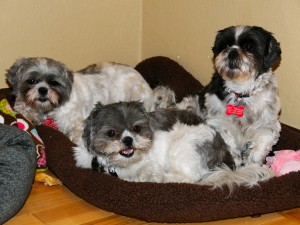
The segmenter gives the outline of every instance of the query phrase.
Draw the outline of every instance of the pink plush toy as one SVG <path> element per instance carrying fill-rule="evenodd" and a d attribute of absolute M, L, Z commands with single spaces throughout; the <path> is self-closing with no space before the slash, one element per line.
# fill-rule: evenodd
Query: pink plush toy
<path fill-rule="evenodd" d="M 292 150 L 282 150 L 280 151 L 276 151 L 274 156 L 267 157 L 266 160 L 268 165 L 270 165 L 271 169 L 279 176 L 286 174 L 293 171 L 299 171 L 300 169 L 300 150 L 296 151 Z"/>

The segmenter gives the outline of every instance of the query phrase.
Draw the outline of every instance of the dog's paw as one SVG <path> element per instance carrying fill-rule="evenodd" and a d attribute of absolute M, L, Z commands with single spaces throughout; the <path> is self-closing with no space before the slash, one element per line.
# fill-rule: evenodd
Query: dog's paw
<path fill-rule="evenodd" d="M 159 176 L 153 175 L 149 175 L 151 176 L 143 176 L 138 179 L 138 182 L 148 182 L 161 183 L 163 182 L 163 178 Z"/>
<path fill-rule="evenodd" d="M 145 171 L 141 173 L 136 177 L 135 181 L 138 182 L 154 182 L 159 183 L 163 182 L 163 176 L 160 174 L 154 173 L 150 171 Z"/>
<path fill-rule="evenodd" d="M 138 170 L 135 180 L 137 182 L 155 182 L 159 183 L 163 182 L 164 178 L 164 174 L 163 170 L 160 165 L 156 164 L 149 165 L 147 164 Z"/>

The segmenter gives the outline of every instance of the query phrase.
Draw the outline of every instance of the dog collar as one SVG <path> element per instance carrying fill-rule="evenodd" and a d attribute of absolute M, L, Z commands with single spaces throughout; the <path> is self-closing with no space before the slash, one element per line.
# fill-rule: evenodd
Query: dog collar
<path fill-rule="evenodd" d="M 101 166 L 96 156 L 94 157 L 93 158 L 91 164 L 93 170 L 98 171 L 96 172 L 100 172 L 102 173 L 107 172 L 102 164 Z M 113 176 L 118 177 L 117 172 L 116 174 L 115 168 L 111 167 L 108 167 L 108 173 Z"/>
<path fill-rule="evenodd" d="M 250 97 L 250 94 L 244 94 L 233 92 L 231 93 L 235 93 L 234 94 L 237 99 L 242 98 L 246 98 Z"/>
<path fill-rule="evenodd" d="M 251 96 L 251 94 L 250 93 L 246 93 L 244 94 L 236 92 L 228 88 L 226 88 L 226 92 L 229 94 L 233 93 L 234 94 L 236 99 L 245 98 L 247 98 Z"/>

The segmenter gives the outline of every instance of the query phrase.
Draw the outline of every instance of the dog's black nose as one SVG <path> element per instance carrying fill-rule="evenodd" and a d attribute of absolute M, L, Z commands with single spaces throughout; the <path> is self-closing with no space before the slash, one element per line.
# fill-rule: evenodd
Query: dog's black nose
<path fill-rule="evenodd" d="M 47 95 L 48 91 L 48 89 L 44 87 L 40 87 L 38 90 L 39 94 L 43 96 Z"/>
<path fill-rule="evenodd" d="M 228 55 L 228 58 L 232 60 L 236 58 L 238 55 L 238 54 L 237 50 L 234 49 L 230 51 Z"/>
<path fill-rule="evenodd" d="M 122 141 L 127 147 L 131 147 L 133 142 L 133 138 L 131 137 L 128 136 L 124 137 Z"/>

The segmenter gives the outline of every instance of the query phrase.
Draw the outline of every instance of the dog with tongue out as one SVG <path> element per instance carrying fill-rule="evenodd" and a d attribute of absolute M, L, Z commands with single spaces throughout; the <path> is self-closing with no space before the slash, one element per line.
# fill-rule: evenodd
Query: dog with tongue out
<path fill-rule="evenodd" d="M 231 189 L 236 185 L 252 186 L 269 176 L 270 170 L 262 168 L 258 172 L 253 168 L 246 169 L 246 171 L 234 170 L 235 164 L 226 144 L 220 135 L 213 129 L 207 125 L 195 114 L 187 110 L 167 109 L 162 109 L 152 112 L 146 112 L 142 102 L 120 102 L 106 105 L 98 103 L 84 123 L 84 130 L 82 138 L 78 145 L 74 149 L 74 155 L 77 167 L 91 168 L 97 171 L 111 174 L 124 180 L 138 182 L 179 182 L 205 184 L 215 187 L 226 185 Z"/>

